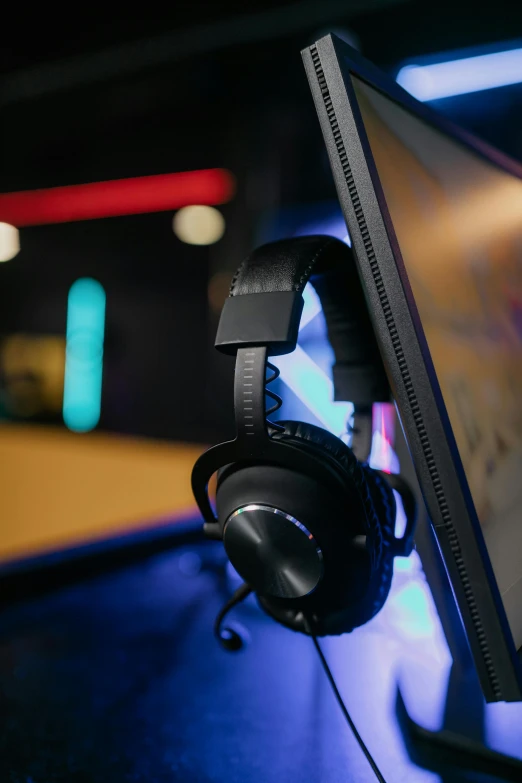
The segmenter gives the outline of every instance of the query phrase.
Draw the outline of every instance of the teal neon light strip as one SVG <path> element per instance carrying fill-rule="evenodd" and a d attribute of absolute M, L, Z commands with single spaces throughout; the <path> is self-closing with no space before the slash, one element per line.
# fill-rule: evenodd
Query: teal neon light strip
<path fill-rule="evenodd" d="M 96 426 L 100 418 L 103 365 L 103 355 L 106 297 L 103 287 L 95 279 L 83 278 L 78 280 L 71 286 L 68 297 L 66 340 L 66 355 L 63 408 L 63 419 L 68 428 L 77 432 L 87 432 Z"/>

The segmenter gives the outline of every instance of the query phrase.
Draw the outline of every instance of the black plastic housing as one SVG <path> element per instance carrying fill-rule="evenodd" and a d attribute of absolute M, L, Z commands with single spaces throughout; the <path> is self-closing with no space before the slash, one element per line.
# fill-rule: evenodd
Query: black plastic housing
<path fill-rule="evenodd" d="M 314 536 L 322 550 L 324 562 L 324 576 L 314 592 L 300 599 L 262 599 L 263 604 L 272 615 L 281 610 L 286 618 L 285 624 L 297 630 L 302 630 L 300 612 L 317 613 L 323 622 L 318 629 L 319 633 L 336 634 L 351 630 L 369 586 L 371 575 L 369 554 L 356 540 L 364 531 L 362 524 L 365 512 L 362 502 L 355 491 L 348 492 L 340 481 L 337 491 L 332 491 L 332 487 L 292 469 L 274 465 L 239 466 L 233 465 L 220 472 L 216 498 L 217 512 L 221 534 L 225 523 L 231 513 L 244 505 L 258 503 L 277 508 L 299 520 Z"/>
<path fill-rule="evenodd" d="M 302 296 L 299 292 L 289 291 L 276 291 L 232 296 L 225 300 L 218 327 L 215 343 L 215 347 L 224 354 L 234 355 L 239 347 L 262 345 L 267 346 L 268 354 L 273 356 L 291 353 L 296 347 L 303 302 Z"/>

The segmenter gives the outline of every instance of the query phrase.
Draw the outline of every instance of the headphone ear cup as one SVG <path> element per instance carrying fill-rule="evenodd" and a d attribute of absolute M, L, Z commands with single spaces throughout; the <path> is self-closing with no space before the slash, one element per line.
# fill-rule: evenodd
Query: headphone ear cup
<path fill-rule="evenodd" d="M 373 571 L 380 561 L 383 542 L 380 520 L 385 517 L 389 525 L 389 519 L 395 520 L 395 505 L 392 491 L 386 492 L 387 488 L 379 475 L 358 461 L 353 452 L 346 444 L 333 434 L 312 424 L 293 421 L 281 421 L 280 424 L 285 428 L 284 432 L 273 436 L 312 449 L 317 453 L 322 452 L 330 462 L 334 461 L 347 486 L 354 485 L 363 502 L 367 518 L 357 521 L 355 526 L 366 536 Z"/>
<path fill-rule="evenodd" d="M 275 436 L 279 439 L 284 440 L 323 452 L 330 459 L 334 459 L 339 469 L 344 475 L 347 485 L 351 482 L 355 485 L 365 507 L 366 517 L 360 524 L 365 530 L 371 567 L 370 582 L 364 598 L 342 611 L 333 613 L 329 618 L 325 616 L 318 630 L 326 634 L 339 634 L 350 631 L 367 622 L 378 613 L 384 604 L 389 593 L 393 571 L 393 550 L 396 507 L 393 491 L 384 478 L 368 466 L 360 463 L 347 445 L 331 433 L 308 423 L 289 421 L 279 421 L 285 428 L 284 432 Z"/>
<path fill-rule="evenodd" d="M 372 572 L 368 587 L 363 599 L 347 607 L 343 611 L 329 614 L 320 619 L 319 634 L 330 635 L 338 635 L 349 632 L 365 624 L 378 614 L 386 601 L 391 587 L 394 560 L 393 551 L 396 505 L 392 489 L 378 473 L 367 466 L 359 463 L 353 475 L 354 480 L 357 484 L 360 492 L 365 498 L 367 513 L 370 545 L 368 548 L 372 558 Z"/>

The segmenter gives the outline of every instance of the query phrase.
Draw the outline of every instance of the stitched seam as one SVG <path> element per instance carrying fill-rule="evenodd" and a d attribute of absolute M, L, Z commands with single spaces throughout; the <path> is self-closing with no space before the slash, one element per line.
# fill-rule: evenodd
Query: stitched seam
<path fill-rule="evenodd" d="M 301 276 L 298 282 L 294 284 L 293 288 L 296 292 L 300 292 L 306 283 L 311 273 L 311 271 L 319 258 L 322 254 L 330 245 L 336 241 L 334 238 L 330 238 L 323 243 L 307 266 L 305 270 Z"/>
<path fill-rule="evenodd" d="M 249 258 L 249 256 L 243 260 L 237 270 L 232 279 L 229 291 L 229 296 L 234 296 L 235 294 L 234 290 L 237 283 L 240 275 L 245 265 Z"/>
<path fill-rule="evenodd" d="M 306 282 L 310 275 L 311 271 L 318 260 L 323 253 L 330 245 L 336 241 L 335 238 L 330 238 L 323 243 L 305 269 L 298 282 L 293 285 L 293 290 L 299 292 Z M 243 260 L 235 273 L 232 279 L 229 291 L 229 296 L 235 296 L 235 289 L 243 270 L 250 257 L 249 256 Z"/>

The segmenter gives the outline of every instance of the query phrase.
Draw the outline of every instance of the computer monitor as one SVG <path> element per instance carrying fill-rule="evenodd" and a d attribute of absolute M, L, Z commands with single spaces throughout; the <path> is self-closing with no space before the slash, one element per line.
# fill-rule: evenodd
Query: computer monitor
<path fill-rule="evenodd" d="M 326 36 L 302 53 L 324 135 L 341 205 L 348 225 L 379 344 L 426 504 L 461 614 L 487 701 L 522 699 L 521 667 L 515 650 L 522 647 L 522 167 L 456 127 L 419 102 L 335 36 Z"/>

